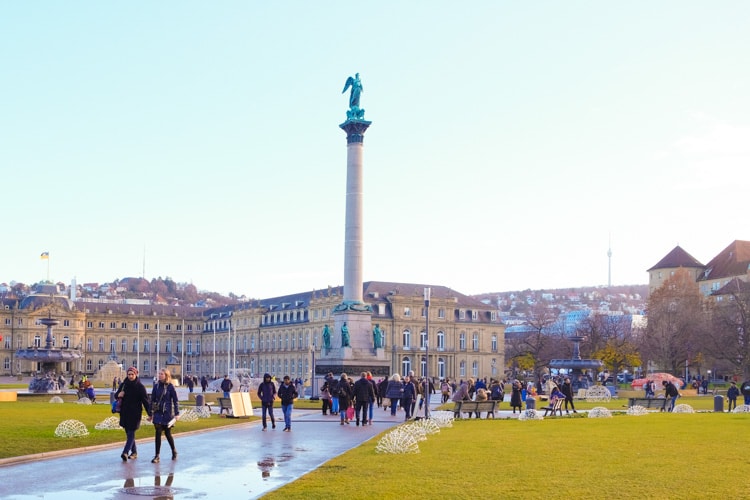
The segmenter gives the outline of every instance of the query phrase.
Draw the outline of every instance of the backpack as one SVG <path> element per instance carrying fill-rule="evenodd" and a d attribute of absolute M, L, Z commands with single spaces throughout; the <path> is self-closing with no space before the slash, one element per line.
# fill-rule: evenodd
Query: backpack
<path fill-rule="evenodd" d="M 330 392 L 331 396 L 335 397 L 339 397 L 341 392 L 339 387 L 339 383 L 337 382 L 331 387 L 330 388 Z"/>
<path fill-rule="evenodd" d="M 494 400 L 502 400 L 504 395 L 503 395 L 501 387 L 497 385 L 492 388 L 491 395 L 491 399 Z"/>

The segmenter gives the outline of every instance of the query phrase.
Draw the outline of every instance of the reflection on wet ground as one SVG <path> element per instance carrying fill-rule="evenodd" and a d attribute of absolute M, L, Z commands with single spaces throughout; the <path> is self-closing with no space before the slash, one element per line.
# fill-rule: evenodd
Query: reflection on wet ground
<path fill-rule="evenodd" d="M 261 433 L 261 426 L 254 422 L 202 433 L 175 437 L 180 454 L 178 460 L 153 464 L 146 458 L 154 439 L 139 441 L 139 448 L 144 458 L 122 462 L 120 458 L 121 445 L 104 450 L 73 454 L 63 454 L 57 458 L 1 467 L 0 498 L 11 500 L 51 499 L 56 500 L 117 500 L 149 498 L 158 499 L 253 499 L 296 479 L 345 451 L 354 447 L 396 424 L 401 423 L 401 419 L 376 416 L 374 425 L 365 427 L 349 426 L 340 427 L 336 416 L 327 421 L 318 411 L 300 411 L 294 416 L 294 431 L 269 430 Z M 28 481 L 30 477 L 49 477 L 50 481 Z"/>

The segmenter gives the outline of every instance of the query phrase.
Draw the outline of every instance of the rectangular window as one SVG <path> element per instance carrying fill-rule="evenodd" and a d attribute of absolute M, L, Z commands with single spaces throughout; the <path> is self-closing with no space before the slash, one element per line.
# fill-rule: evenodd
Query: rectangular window
<path fill-rule="evenodd" d="M 121 329 L 123 329 L 127 330 L 127 322 L 122 322 L 121 325 Z"/>
<path fill-rule="evenodd" d="M 410 307 L 404 307 L 404 317 L 411 317 L 411 311 Z"/>
<path fill-rule="evenodd" d="M 105 324 L 102 320 L 101 322 L 100 320 L 98 328 L 100 329 L 104 329 L 105 328 Z"/>
<path fill-rule="evenodd" d="M 116 327 L 116 322 L 112 321 L 114 322 L 110 322 L 110 324 L 109 328 L 111 329 L 115 329 Z"/>
<path fill-rule="evenodd" d="M 438 318 L 441 319 L 445 319 L 445 309 L 443 308 L 439 308 L 438 311 Z"/>
<path fill-rule="evenodd" d="M 478 311 L 474 310 L 472 310 L 472 321 L 477 321 L 478 319 Z"/>
<path fill-rule="evenodd" d="M 87 327 L 88 329 L 92 329 L 93 327 L 93 323 L 92 321 L 88 321 L 87 323 Z"/>
<path fill-rule="evenodd" d="M 466 318 L 466 311 L 462 309 L 460 310 L 459 311 L 459 319 L 461 320 L 465 320 Z"/>
<path fill-rule="evenodd" d="M 63 322 L 63 326 L 66 327 L 70 327 L 70 320 L 66 319 Z"/>
<path fill-rule="evenodd" d="M 491 317 L 491 321 L 493 321 L 493 322 L 497 320 L 497 312 L 495 311 L 491 311 L 490 315 Z"/>

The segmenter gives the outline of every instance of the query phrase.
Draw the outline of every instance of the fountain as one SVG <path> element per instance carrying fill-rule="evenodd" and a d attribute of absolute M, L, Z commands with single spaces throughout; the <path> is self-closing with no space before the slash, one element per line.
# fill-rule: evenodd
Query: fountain
<path fill-rule="evenodd" d="M 554 359 L 549 362 L 549 367 L 555 369 L 565 369 L 570 370 L 568 376 L 570 377 L 573 388 L 576 391 L 581 388 L 587 388 L 587 381 L 584 382 L 584 375 L 583 370 L 599 370 L 603 365 L 602 360 L 588 359 L 582 359 L 580 353 L 580 342 L 585 338 L 581 336 L 572 336 L 568 338 L 574 343 L 572 359 Z"/>
<path fill-rule="evenodd" d="M 17 359 L 27 360 L 41 363 L 41 372 L 29 383 L 29 392 L 36 393 L 60 393 L 66 386 L 65 380 L 57 369 L 57 363 L 69 362 L 80 359 L 82 355 L 80 349 L 58 348 L 53 346 L 52 327 L 58 324 L 58 320 L 52 318 L 50 313 L 47 318 L 39 319 L 40 323 L 47 327 L 47 331 L 44 348 L 35 346 L 17 350 L 15 355 Z"/>

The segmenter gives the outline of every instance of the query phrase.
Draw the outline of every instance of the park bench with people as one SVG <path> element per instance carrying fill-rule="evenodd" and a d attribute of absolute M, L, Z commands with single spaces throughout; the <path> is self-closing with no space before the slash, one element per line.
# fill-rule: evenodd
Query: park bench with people
<path fill-rule="evenodd" d="M 636 406 L 641 406 L 645 408 L 655 408 L 665 412 L 667 400 L 666 398 L 628 398 L 628 407 Z"/>
<path fill-rule="evenodd" d="M 545 418 L 551 411 L 552 416 L 559 412 L 560 416 L 562 416 L 562 405 L 565 399 L 561 398 L 557 398 L 547 406 L 541 409 L 545 411 Z"/>
<path fill-rule="evenodd" d="M 467 401 L 461 401 L 455 402 L 454 411 L 455 418 L 461 418 L 461 413 L 469 413 L 469 419 L 472 413 L 478 413 L 478 419 L 481 412 L 487 412 L 487 419 L 491 414 L 494 419 L 494 413 L 499 401 L 495 400 L 477 401 L 465 400 Z"/>

